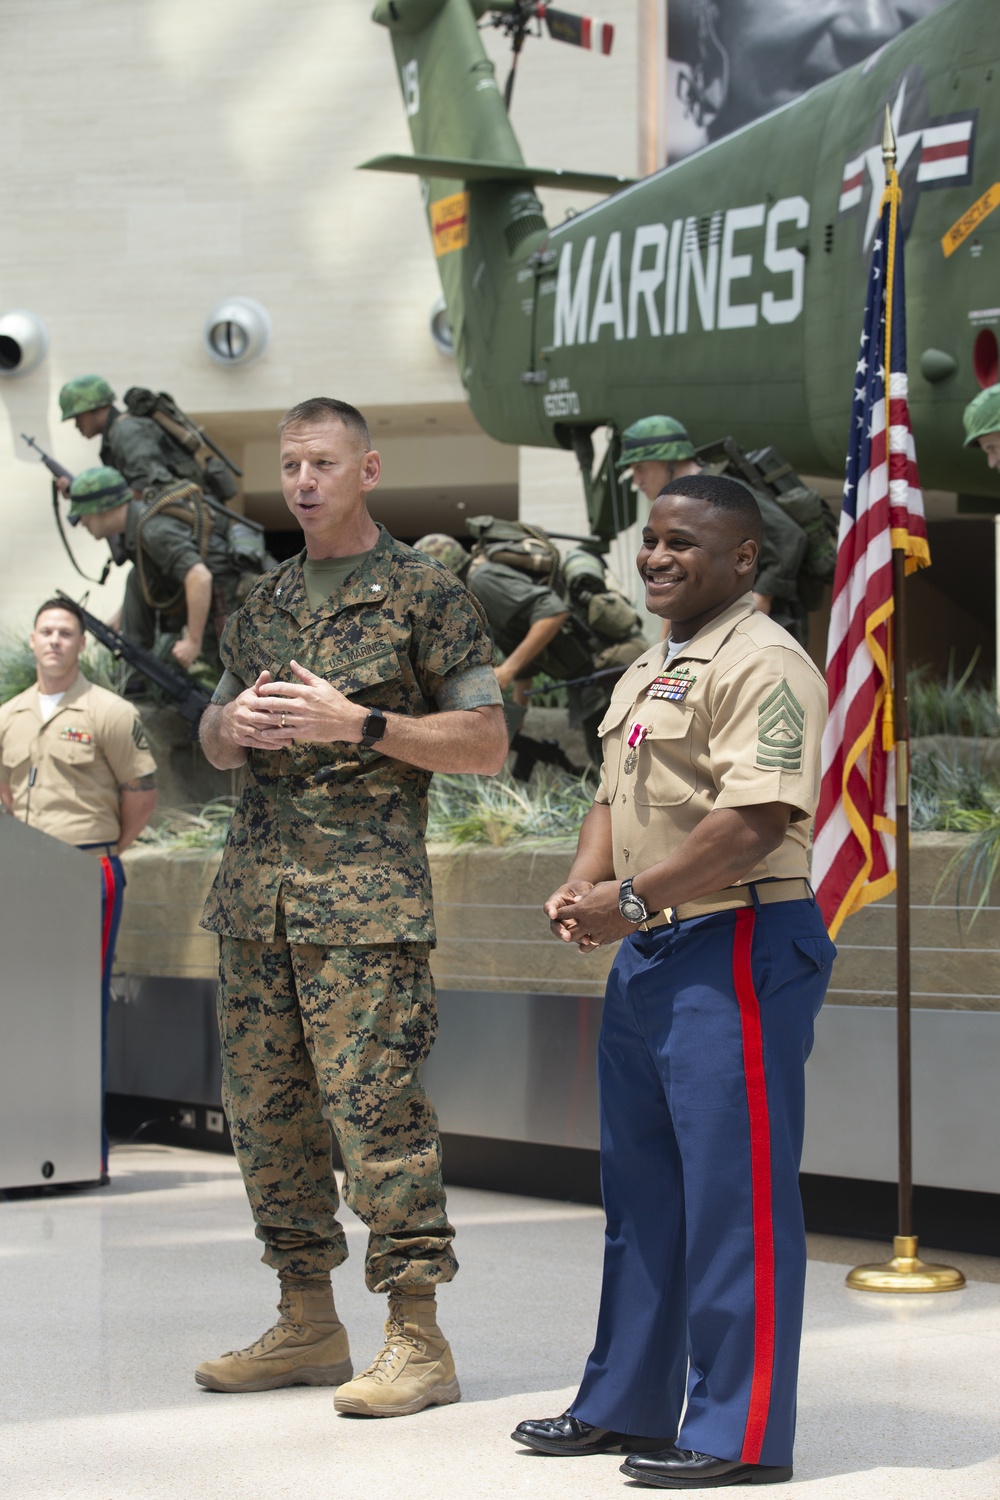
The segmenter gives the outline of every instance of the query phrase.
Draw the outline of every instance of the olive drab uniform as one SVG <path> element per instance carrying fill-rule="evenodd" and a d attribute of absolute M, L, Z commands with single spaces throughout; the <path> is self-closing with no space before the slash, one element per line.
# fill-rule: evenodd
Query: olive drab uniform
<path fill-rule="evenodd" d="M 112 406 L 101 437 L 100 456 L 101 464 L 117 469 L 125 478 L 131 488 L 141 493 L 153 484 L 171 483 L 179 478 L 200 486 L 204 484 L 203 470 L 199 463 L 165 432 L 154 419 L 121 412 Z"/>
<path fill-rule="evenodd" d="M 152 649 L 158 630 L 168 634 L 179 634 L 187 620 L 184 578 L 195 564 L 203 561 L 213 576 L 213 599 L 202 643 L 201 656 L 221 673 L 217 642 L 224 621 L 240 601 L 240 581 L 244 570 L 232 551 L 227 533 L 240 522 L 210 511 L 208 524 L 202 528 L 169 514 L 151 514 L 150 505 L 169 498 L 175 493 L 182 498 L 178 510 L 192 508 L 183 500 L 190 487 L 173 485 L 150 488 L 143 501 L 130 501 L 123 540 L 125 556 L 134 563 L 126 582 L 121 621 L 122 634 L 141 645 Z"/>
<path fill-rule="evenodd" d="M 219 1009 L 225 1107 L 266 1262 L 286 1276 L 314 1278 L 343 1261 L 347 1254 L 330 1156 L 331 1126 L 346 1166 L 345 1197 L 370 1230 L 365 1279 L 374 1292 L 450 1281 L 456 1268 L 441 1179 L 437 1121 L 417 1075 L 437 1030 L 427 951 L 435 940 L 430 877 L 424 841 L 430 774 L 359 744 L 338 742 L 248 753 L 246 782 L 202 924 L 221 936 Z M 500 703 L 489 639 L 479 608 L 447 568 L 396 542 L 380 527 L 379 540 L 331 599 L 313 611 L 305 593 L 301 556 L 264 576 L 226 629 L 221 651 L 228 678 L 251 685 L 263 669 L 287 681 L 291 657 L 362 704 L 414 717 L 445 707 Z M 461 679 L 479 686 L 462 697 Z"/>
<path fill-rule="evenodd" d="M 506 656 L 517 647 L 535 622 L 567 612 L 569 617 L 554 640 L 536 657 L 524 676 L 544 672 L 557 681 L 588 675 L 596 670 L 599 645 L 593 634 L 576 618 L 572 604 L 545 583 L 532 579 L 519 569 L 487 560 L 470 567 L 466 580 L 469 590 L 483 606 L 496 643 Z M 608 702 L 608 687 L 603 683 L 568 688 L 569 724 L 583 726 L 592 761 L 599 764 L 600 750 L 597 726 Z M 623 649 L 634 657 L 645 643 L 641 636 Z"/>
<path fill-rule="evenodd" d="M 826 716 L 826 683 L 800 646 L 754 606 L 747 594 L 678 648 L 652 647 L 618 680 L 602 728 L 605 756 L 598 801 L 609 807 L 616 878 L 635 876 L 670 856 L 713 810 L 784 802 L 793 809 L 785 838 L 738 884 L 655 915 L 622 942 L 608 982 L 599 1051 L 602 1179 L 608 1225 L 601 1307 L 595 1345 L 571 1414 L 595 1426 L 650 1437 L 723 1459 L 778 1466 L 791 1463 L 806 1246 L 797 1178 L 804 1125 L 804 1067 L 835 954 L 808 886 L 808 833 L 820 786 L 820 743 Z"/>
<path fill-rule="evenodd" d="M 808 643 L 808 612 L 800 597 L 798 580 L 808 549 L 808 538 L 805 531 L 784 511 L 779 503 L 761 490 L 754 489 L 753 493 L 761 512 L 763 531 L 754 592 L 772 597 L 770 617 L 787 630 L 804 646 Z"/>

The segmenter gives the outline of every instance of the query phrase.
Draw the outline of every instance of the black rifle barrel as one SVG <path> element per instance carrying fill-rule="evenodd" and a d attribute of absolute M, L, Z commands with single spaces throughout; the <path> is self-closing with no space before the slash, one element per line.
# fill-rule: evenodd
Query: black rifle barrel
<path fill-rule="evenodd" d="M 116 657 L 125 661 L 174 700 L 179 714 L 195 729 L 212 700 L 210 694 L 183 670 L 173 667 L 148 650 L 129 640 L 74 601 L 63 590 L 56 590 L 56 597 L 64 600 L 80 614 L 86 629 Z"/>

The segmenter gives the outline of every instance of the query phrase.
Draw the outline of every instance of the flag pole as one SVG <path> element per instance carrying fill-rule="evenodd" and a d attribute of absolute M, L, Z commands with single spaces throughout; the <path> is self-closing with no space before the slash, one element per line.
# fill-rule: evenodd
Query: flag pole
<path fill-rule="evenodd" d="M 906 546 L 892 547 L 893 581 L 892 647 L 892 719 L 895 743 L 896 800 L 896 875 L 898 1179 L 897 1232 L 893 1241 L 893 1256 L 887 1263 L 858 1266 L 849 1272 L 845 1282 L 852 1289 L 889 1292 L 929 1292 L 955 1290 L 965 1286 L 965 1278 L 957 1268 L 924 1263 L 918 1256 L 918 1240 L 913 1228 L 911 1068 L 911 968 L 909 810 L 910 734 L 908 703 L 908 662 L 906 602 Z M 886 107 L 882 146 L 887 188 L 895 187 L 896 144 L 888 105 Z M 886 295 L 885 375 L 886 431 L 890 430 L 891 340 L 891 296 Z M 890 254 L 887 261 L 891 268 L 894 257 Z"/>

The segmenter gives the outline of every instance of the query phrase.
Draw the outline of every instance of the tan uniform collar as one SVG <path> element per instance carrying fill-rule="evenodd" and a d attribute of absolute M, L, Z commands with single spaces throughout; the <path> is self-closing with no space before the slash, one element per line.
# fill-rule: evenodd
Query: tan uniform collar
<path fill-rule="evenodd" d="M 381 605 L 390 593 L 394 540 L 380 523 L 376 523 L 380 534 L 372 550 L 350 576 L 344 586 L 315 613 L 309 605 L 302 568 L 305 552 L 299 554 L 284 573 L 274 595 L 275 603 L 294 618 L 302 628 L 319 620 L 334 617 L 343 610 L 360 604 Z"/>
<path fill-rule="evenodd" d="M 735 602 L 722 614 L 700 630 L 672 659 L 671 669 L 680 661 L 690 659 L 707 661 L 713 659 L 739 622 L 754 612 L 752 597 L 749 593 Z M 667 642 L 657 642 L 628 669 L 628 688 L 638 699 L 664 669 Z"/>
<path fill-rule="evenodd" d="M 720 615 L 703 627 L 687 642 L 683 644 L 672 659 L 671 666 L 683 659 L 692 659 L 706 661 L 713 659 L 729 637 L 736 625 L 753 614 L 755 610 L 752 594 L 748 592 L 733 603 Z"/>
<path fill-rule="evenodd" d="M 92 685 L 82 672 L 78 672 L 76 679 L 64 693 L 63 698 L 45 723 L 51 723 L 54 718 L 77 702 L 83 697 Z M 21 705 L 22 709 L 30 711 L 42 723 L 41 709 L 39 701 L 40 689 L 37 681 L 26 693 Z"/>

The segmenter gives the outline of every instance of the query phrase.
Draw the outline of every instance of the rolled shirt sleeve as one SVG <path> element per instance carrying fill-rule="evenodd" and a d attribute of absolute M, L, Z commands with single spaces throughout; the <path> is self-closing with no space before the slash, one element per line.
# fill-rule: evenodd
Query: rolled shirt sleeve
<path fill-rule="evenodd" d="M 465 669 L 447 679 L 436 693 L 434 699 L 437 709 L 442 712 L 467 710 L 485 706 L 500 706 L 503 702 L 503 696 L 493 666 L 481 665 Z"/>

